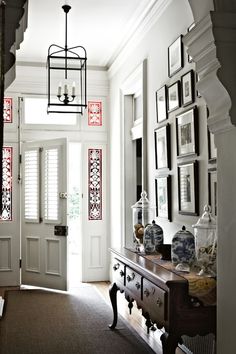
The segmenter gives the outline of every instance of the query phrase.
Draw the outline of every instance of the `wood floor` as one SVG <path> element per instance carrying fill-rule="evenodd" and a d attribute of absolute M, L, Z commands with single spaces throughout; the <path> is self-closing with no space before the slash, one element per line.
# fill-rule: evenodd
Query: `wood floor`
<path fill-rule="evenodd" d="M 132 314 L 130 316 L 129 310 L 127 304 L 128 304 L 124 297 L 124 295 L 119 292 L 117 294 L 117 299 L 119 315 L 123 317 L 127 322 L 128 326 L 132 328 L 143 338 L 155 352 L 157 354 L 162 354 L 162 350 L 161 346 L 160 335 L 163 333 L 157 329 L 154 331 L 150 331 L 148 335 L 146 327 L 145 320 L 141 314 L 141 311 L 136 308 L 135 304 L 132 310 Z M 95 282 L 93 283 L 89 283 L 93 286 L 95 286 L 98 291 L 105 300 L 110 306 L 109 290 L 110 282 Z M 0 287 L 0 295 L 4 298 L 5 290 L 12 290 L 21 288 L 19 287 Z M 184 354 L 183 350 L 177 349 L 175 354 Z"/>

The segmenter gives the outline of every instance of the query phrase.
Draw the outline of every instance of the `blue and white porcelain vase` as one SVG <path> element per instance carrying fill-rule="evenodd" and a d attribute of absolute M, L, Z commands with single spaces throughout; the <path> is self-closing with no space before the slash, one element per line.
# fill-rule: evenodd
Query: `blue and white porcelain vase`
<path fill-rule="evenodd" d="M 190 232 L 186 230 L 185 226 L 183 226 L 182 229 L 177 232 L 174 236 L 172 240 L 172 246 L 171 253 L 172 263 L 176 265 L 176 270 L 188 272 L 190 271 L 190 267 L 193 262 L 194 262 L 195 258 L 195 240 L 194 235 Z"/>
<path fill-rule="evenodd" d="M 163 230 L 160 226 L 156 224 L 154 220 L 153 219 L 152 224 L 147 225 L 144 230 L 144 246 L 145 252 L 149 254 L 153 253 L 158 252 L 158 247 L 163 244 Z"/>

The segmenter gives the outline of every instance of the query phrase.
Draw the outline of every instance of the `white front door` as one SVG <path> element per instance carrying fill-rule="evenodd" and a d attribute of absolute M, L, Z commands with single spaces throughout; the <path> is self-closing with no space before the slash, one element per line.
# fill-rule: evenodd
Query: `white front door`
<path fill-rule="evenodd" d="M 5 142 L 3 149 L 3 189 L 2 206 L 3 204 L 2 214 L 0 218 L 0 286 L 15 286 L 20 284 L 20 269 L 19 265 L 20 257 L 20 239 L 19 220 L 20 216 L 19 201 L 18 165 L 18 143 L 9 143 Z"/>
<path fill-rule="evenodd" d="M 66 139 L 55 139 L 55 140 L 24 143 L 22 147 L 22 237 L 21 241 L 22 261 L 22 284 L 58 289 L 63 290 L 67 290 L 67 143 Z"/>

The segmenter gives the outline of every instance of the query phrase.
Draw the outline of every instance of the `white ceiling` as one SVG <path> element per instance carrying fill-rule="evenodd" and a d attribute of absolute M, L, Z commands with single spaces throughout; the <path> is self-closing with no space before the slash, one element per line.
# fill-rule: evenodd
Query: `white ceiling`
<path fill-rule="evenodd" d="M 29 0 L 28 17 L 28 27 L 25 33 L 23 41 L 17 53 L 17 61 L 26 62 L 46 62 L 48 47 L 52 44 L 64 46 L 65 40 L 65 15 L 61 5 L 67 4 L 73 7 L 68 14 L 68 47 L 82 45 L 87 49 L 88 65 L 110 67 L 120 50 L 127 42 L 143 20 L 150 10 L 158 0 L 53 0 Z"/>

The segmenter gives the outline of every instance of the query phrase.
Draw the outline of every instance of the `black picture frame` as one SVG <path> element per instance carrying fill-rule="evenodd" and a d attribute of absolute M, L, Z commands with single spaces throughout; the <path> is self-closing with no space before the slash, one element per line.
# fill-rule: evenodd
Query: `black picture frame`
<path fill-rule="evenodd" d="M 167 124 L 166 125 L 160 128 L 155 129 L 154 133 L 155 153 L 155 165 L 156 169 L 170 169 L 170 126 L 171 125 Z"/>
<path fill-rule="evenodd" d="M 177 81 L 168 87 L 167 92 L 168 90 L 168 112 L 171 112 L 177 109 L 181 106 L 181 95 L 180 86 L 180 82 L 179 80 Z"/>
<path fill-rule="evenodd" d="M 185 162 L 178 164 L 178 194 L 179 210 L 179 214 L 188 215 L 199 215 L 199 198 L 198 196 L 199 192 L 198 179 L 198 162 L 196 159 L 195 161 Z"/>
<path fill-rule="evenodd" d="M 171 221 L 171 177 L 172 176 L 169 175 L 165 176 L 159 176 L 155 178 L 155 189 L 156 209 L 156 216 L 167 220 Z"/>
<path fill-rule="evenodd" d="M 197 105 L 187 110 L 176 115 L 176 131 L 177 153 L 177 157 L 181 157 L 195 154 L 198 155 L 198 114 Z"/>
<path fill-rule="evenodd" d="M 184 107 L 194 102 L 195 98 L 194 83 L 194 71 L 192 70 L 188 71 L 188 72 L 181 76 L 181 93 L 182 103 L 183 107 Z"/>
<path fill-rule="evenodd" d="M 171 77 L 183 68 L 183 50 L 182 35 L 180 35 L 168 48 L 168 76 Z"/>
<path fill-rule="evenodd" d="M 216 163 L 217 157 L 217 151 L 214 140 L 214 134 L 209 131 L 209 128 L 208 131 L 208 162 L 212 164 L 212 163 Z"/>
<path fill-rule="evenodd" d="M 156 107 L 157 123 L 159 123 L 167 119 L 168 118 L 167 113 L 167 87 L 168 86 L 164 85 L 156 91 Z"/>
<path fill-rule="evenodd" d="M 211 210 L 212 216 L 216 218 L 217 216 L 217 169 L 215 168 L 213 168 L 208 170 L 208 203 L 211 207 Z"/>

